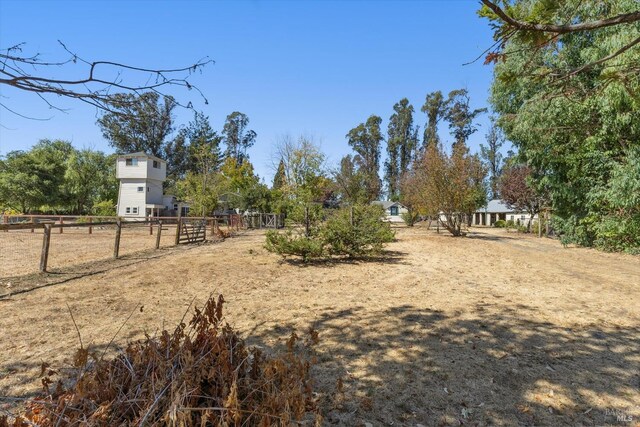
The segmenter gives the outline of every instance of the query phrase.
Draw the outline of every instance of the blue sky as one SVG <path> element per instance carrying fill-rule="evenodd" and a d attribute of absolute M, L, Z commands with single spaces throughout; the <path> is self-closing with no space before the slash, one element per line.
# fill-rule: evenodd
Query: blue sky
<path fill-rule="evenodd" d="M 186 66 L 207 55 L 216 62 L 189 79 L 207 95 L 210 104 L 206 106 L 194 92 L 170 91 L 182 102 L 192 101 L 195 108 L 204 112 L 217 130 L 221 130 L 226 115 L 233 111 L 241 111 L 250 117 L 250 127 L 258 133 L 257 144 L 248 152 L 257 172 L 269 182 L 273 173 L 271 167 L 272 148 L 279 135 L 305 133 L 320 141 L 330 163 L 336 163 L 350 151 L 344 135 L 371 114 L 381 115 L 385 132 L 393 104 L 406 96 L 416 108 L 415 121 L 423 127 L 426 118 L 419 111 L 426 94 L 435 90 L 449 91 L 464 86 L 470 91 L 473 107 L 486 107 L 493 69 L 481 63 L 461 65 L 475 58 L 492 43 L 491 32 L 486 22 L 477 17 L 478 2 L 473 0 L 447 1 L 181 1 L 58 1 L 0 0 L 0 46 L 4 48 L 23 42 L 27 53 L 40 52 L 46 60 L 62 59 L 66 56 L 57 43 L 59 39 L 80 56 L 89 60 L 110 60 L 143 67 L 160 68 Z M 9 88 L 1 88 L 2 101 L 16 111 L 32 117 L 52 117 L 46 121 L 26 120 L 0 108 L 0 154 L 17 149 L 27 149 L 41 138 L 71 140 L 75 146 L 112 151 L 96 126 L 96 109 L 74 101 L 52 98 L 56 106 L 68 109 L 67 114 L 51 110 L 34 95 Z M 483 141 L 489 119 L 485 115 L 480 131 L 471 137 L 470 146 L 475 150 Z M 193 112 L 181 110 L 176 113 L 176 124 L 187 124 Z"/>

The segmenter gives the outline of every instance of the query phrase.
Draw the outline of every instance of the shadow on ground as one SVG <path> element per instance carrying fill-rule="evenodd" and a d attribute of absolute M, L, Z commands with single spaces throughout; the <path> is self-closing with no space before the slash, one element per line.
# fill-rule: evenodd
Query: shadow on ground
<path fill-rule="evenodd" d="M 409 254 L 399 251 L 383 250 L 380 254 L 376 255 L 348 258 L 350 257 L 333 257 L 317 259 L 313 259 L 305 261 L 300 258 L 285 258 L 280 262 L 299 267 L 334 267 L 338 265 L 348 264 L 355 265 L 365 263 L 396 264 L 411 265 L 403 259 Z"/>
<path fill-rule="evenodd" d="M 596 325 L 586 328 L 564 329 L 550 323 L 526 320 L 528 307 L 523 305 L 505 310 L 484 302 L 477 305 L 472 314 L 457 313 L 449 317 L 438 311 L 426 310 L 407 305 L 395 306 L 376 312 L 362 306 L 338 311 L 326 310 L 312 326 L 320 333 L 320 342 L 315 350 L 318 363 L 312 368 L 327 424 L 342 425 L 359 425 L 363 423 L 403 425 L 587 425 L 619 424 L 618 415 L 638 417 L 640 409 L 640 330 L 608 328 Z M 248 339 L 250 343 L 267 346 L 282 346 L 293 325 L 280 325 L 269 329 L 259 328 Z"/>

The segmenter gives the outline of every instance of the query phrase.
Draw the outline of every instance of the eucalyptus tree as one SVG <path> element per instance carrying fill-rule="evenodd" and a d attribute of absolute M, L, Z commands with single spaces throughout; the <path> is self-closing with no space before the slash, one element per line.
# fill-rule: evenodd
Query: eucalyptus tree
<path fill-rule="evenodd" d="M 387 141 L 387 153 L 388 157 L 385 163 L 385 178 L 387 185 L 389 198 L 393 200 L 399 199 L 400 195 L 400 182 L 402 173 L 407 170 L 412 160 L 417 144 L 417 139 L 418 129 L 413 123 L 413 116 L 414 108 L 409 102 L 407 98 L 403 98 L 393 106 L 394 113 L 391 115 L 388 126 Z"/>
<path fill-rule="evenodd" d="M 520 160 L 538 172 L 538 177 L 531 182 L 536 188 L 549 194 L 555 219 L 554 226 L 565 241 L 586 245 L 596 245 L 608 248 L 611 241 L 628 242 L 628 250 L 637 250 L 636 230 L 640 228 L 640 219 L 630 209 L 626 215 L 629 220 L 624 227 L 604 227 L 616 213 L 614 193 L 610 191 L 613 172 L 629 164 L 640 136 L 640 50 L 632 47 L 640 41 L 640 28 L 637 23 L 615 22 L 617 17 L 638 16 L 638 2 L 633 0 L 611 0 L 604 8 L 600 2 L 584 2 L 573 0 L 565 2 L 514 1 L 508 13 L 519 21 L 527 19 L 542 26 L 527 29 L 510 23 L 503 25 L 500 16 L 486 14 L 498 31 L 511 27 L 518 35 L 505 39 L 496 61 L 491 98 L 493 109 L 499 116 L 499 124 L 519 152 Z M 571 31 L 558 33 L 551 30 L 557 26 L 567 25 Z M 536 45 L 531 40 L 543 34 L 548 42 Z M 625 168 L 633 176 L 640 177 L 640 169 Z M 608 22 L 607 28 L 596 29 L 602 22 Z"/>
<path fill-rule="evenodd" d="M 421 111 L 427 115 L 427 123 L 425 127 L 423 138 L 423 149 L 427 147 L 430 144 L 438 144 L 440 141 L 438 133 L 438 125 L 446 115 L 447 108 L 446 101 L 441 91 L 437 91 L 427 94 L 424 105 L 422 106 Z"/>
<path fill-rule="evenodd" d="M 480 144 L 480 154 L 489 172 L 489 185 L 491 192 L 491 198 L 496 199 L 500 197 L 498 186 L 499 181 L 503 168 L 503 164 L 504 162 L 502 153 L 500 151 L 505 141 L 503 132 L 497 125 L 494 118 L 492 118 L 489 130 L 485 137 L 487 145 Z"/>
<path fill-rule="evenodd" d="M 246 129 L 249 123 L 249 119 L 246 114 L 236 111 L 228 115 L 225 122 L 222 133 L 226 147 L 226 157 L 235 159 L 238 164 L 242 164 L 243 160 L 248 157 L 247 151 L 255 142 L 257 135 L 255 131 Z"/>
<path fill-rule="evenodd" d="M 364 124 L 362 123 L 350 130 L 346 136 L 348 143 L 352 148 L 355 153 L 354 161 L 357 166 L 364 174 L 366 178 L 365 184 L 366 188 L 366 198 L 368 202 L 375 200 L 380 196 L 382 186 L 379 175 L 381 152 L 381 144 L 384 138 L 381 132 L 380 127 L 382 120 L 379 116 L 371 115 Z"/>

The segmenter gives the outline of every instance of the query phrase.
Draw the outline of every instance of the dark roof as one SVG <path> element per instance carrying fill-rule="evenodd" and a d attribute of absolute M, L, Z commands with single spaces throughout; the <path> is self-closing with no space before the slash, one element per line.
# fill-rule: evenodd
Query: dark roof
<path fill-rule="evenodd" d="M 511 208 L 503 201 L 499 199 L 490 200 L 486 206 L 477 210 L 476 212 L 499 213 L 508 213 L 515 212 L 515 210 Z"/>

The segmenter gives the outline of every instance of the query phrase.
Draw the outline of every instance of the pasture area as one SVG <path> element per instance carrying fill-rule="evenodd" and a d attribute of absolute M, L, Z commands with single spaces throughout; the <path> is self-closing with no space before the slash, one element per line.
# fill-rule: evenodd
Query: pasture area
<path fill-rule="evenodd" d="M 87 227 L 73 227 L 65 228 L 61 234 L 59 228 L 54 228 L 51 233 L 48 267 L 52 270 L 64 269 L 81 264 L 109 259 L 113 256 L 115 239 L 115 225 L 94 226 L 90 235 Z M 32 231 L 28 229 L 20 230 L 0 231 L 0 278 L 16 276 L 38 272 L 42 248 L 43 228 Z M 129 224 L 121 230 L 119 255 L 128 255 L 141 251 L 153 249 L 156 242 L 157 226 L 153 226 L 153 235 L 150 234 L 148 225 L 134 225 Z M 174 245 L 176 224 L 168 224 L 163 226 L 161 237 L 160 247 L 166 247 Z"/>
<path fill-rule="evenodd" d="M 269 351 L 282 349 L 293 328 L 301 335 L 311 326 L 318 331 L 320 342 L 314 348 L 316 363 L 312 370 L 326 425 L 525 425 L 629 425 L 617 417 L 640 418 L 640 258 L 628 255 L 604 253 L 589 249 L 563 248 L 557 241 L 514 234 L 495 229 L 473 229 L 467 238 L 454 238 L 418 227 L 397 229 L 397 241 L 389 245 L 384 257 L 375 260 L 302 265 L 286 262 L 263 249 L 264 232 L 246 231 L 221 243 L 164 249 L 161 256 L 133 263 L 120 260 L 94 274 L 64 280 L 17 295 L 0 297 L 0 406 L 12 408 L 39 389 L 40 366 L 44 360 L 56 368 L 67 367 L 79 342 L 67 305 L 73 313 L 85 346 L 100 351 L 115 337 L 116 345 L 177 325 L 191 302 L 202 304 L 211 293 L 225 295 L 227 320 L 252 343 Z M 38 278 L 21 282 L 21 287 L 38 284 Z"/>

